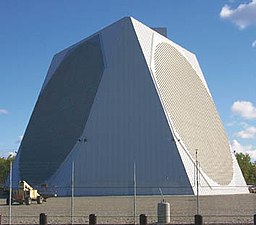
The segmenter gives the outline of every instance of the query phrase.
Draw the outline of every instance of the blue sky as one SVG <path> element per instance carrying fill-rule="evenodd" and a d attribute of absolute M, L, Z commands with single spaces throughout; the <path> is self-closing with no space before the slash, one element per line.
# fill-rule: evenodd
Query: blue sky
<path fill-rule="evenodd" d="M 125 16 L 131 16 L 151 27 L 164 26 L 168 28 L 168 37 L 185 48 L 196 54 L 233 148 L 238 152 L 249 153 L 256 161 L 256 0 L 241 1 L 235 0 L 196 0 L 192 1 L 164 0 L 96 0 L 92 1 L 86 0 L 48 0 L 40 1 L 28 0 L 18 1 L 10 0 L 6 1 L 0 0 L 0 156 L 6 156 L 11 152 L 17 151 L 50 64 L 52 58 L 54 54 L 88 36 L 106 26 Z"/>

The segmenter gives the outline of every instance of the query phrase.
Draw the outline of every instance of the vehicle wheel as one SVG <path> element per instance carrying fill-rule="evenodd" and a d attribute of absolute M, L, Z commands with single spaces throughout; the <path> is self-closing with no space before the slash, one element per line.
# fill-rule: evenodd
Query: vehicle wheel
<path fill-rule="evenodd" d="M 38 196 L 37 199 L 37 204 L 42 204 L 43 203 L 43 199 L 42 196 Z"/>
<path fill-rule="evenodd" d="M 28 205 L 32 204 L 31 203 L 31 198 L 29 197 L 28 196 L 25 200 L 25 204 Z"/>

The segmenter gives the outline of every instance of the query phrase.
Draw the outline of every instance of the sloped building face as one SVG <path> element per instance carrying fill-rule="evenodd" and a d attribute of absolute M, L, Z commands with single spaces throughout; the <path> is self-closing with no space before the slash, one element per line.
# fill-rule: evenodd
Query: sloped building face
<path fill-rule="evenodd" d="M 20 147 L 14 166 L 14 184 L 23 179 L 34 185 L 46 184 L 55 188 L 59 195 L 70 195 L 72 166 L 73 167 L 75 195 L 133 195 L 133 187 L 136 179 L 137 194 L 144 195 L 159 194 L 159 187 L 166 194 L 194 194 L 196 189 L 195 181 L 196 173 L 195 167 L 196 157 L 196 150 L 198 150 L 200 194 L 218 194 L 247 193 L 245 182 L 235 158 L 231 151 L 228 139 L 195 56 L 156 31 L 129 17 L 126 17 L 82 41 L 55 55 L 52 62 Z"/>

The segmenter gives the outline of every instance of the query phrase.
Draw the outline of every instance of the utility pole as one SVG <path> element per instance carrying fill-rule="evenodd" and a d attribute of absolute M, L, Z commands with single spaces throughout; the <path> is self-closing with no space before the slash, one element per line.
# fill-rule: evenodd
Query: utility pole
<path fill-rule="evenodd" d="M 197 215 L 199 215 L 199 169 L 198 154 L 198 149 L 196 149 L 196 203 L 197 211 Z"/>
<path fill-rule="evenodd" d="M 74 161 L 72 161 L 71 176 L 71 224 L 73 225 L 73 221 L 74 207 Z"/>
<path fill-rule="evenodd" d="M 12 161 L 10 161 L 10 171 L 9 180 L 10 178 L 9 185 L 10 185 L 9 188 L 9 225 L 13 224 L 12 223 L 11 218 L 12 220 Z"/>
<path fill-rule="evenodd" d="M 136 164 L 134 159 L 133 177 L 134 181 L 134 224 L 136 224 Z"/>

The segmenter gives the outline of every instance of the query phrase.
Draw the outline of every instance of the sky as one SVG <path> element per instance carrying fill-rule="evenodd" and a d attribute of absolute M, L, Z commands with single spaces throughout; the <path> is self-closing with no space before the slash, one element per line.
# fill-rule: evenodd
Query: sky
<path fill-rule="evenodd" d="M 196 54 L 231 144 L 234 151 L 250 154 L 252 160 L 256 162 L 256 0 L 239 1 L 235 0 L 148 0 L 52 0 L 37 1 L 31 0 L 0 0 L 0 157 L 7 157 L 10 153 L 17 152 L 28 123 L 53 56 L 65 48 L 81 40 L 125 16 L 131 16 L 150 27 L 165 26 L 168 30 L 168 38 L 192 52 Z"/>

